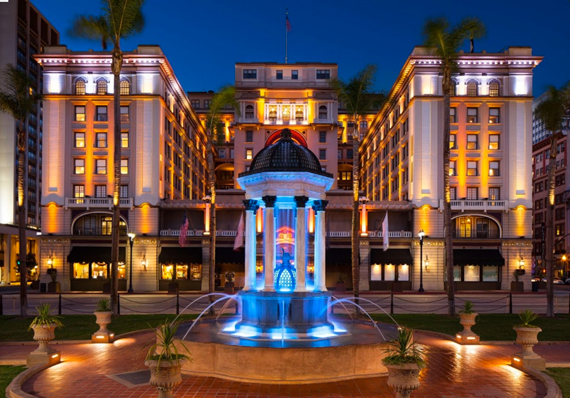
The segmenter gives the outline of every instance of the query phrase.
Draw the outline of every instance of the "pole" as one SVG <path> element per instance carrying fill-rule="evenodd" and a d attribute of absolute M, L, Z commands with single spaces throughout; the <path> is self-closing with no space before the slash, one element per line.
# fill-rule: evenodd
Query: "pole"
<path fill-rule="evenodd" d="M 513 297 L 512 293 L 513 292 L 509 293 L 509 314 L 512 314 L 513 312 Z"/>
<path fill-rule="evenodd" d="M 60 292 L 58 302 L 58 315 L 62 315 L 62 296 Z"/>
<path fill-rule="evenodd" d="M 424 233 L 422 229 L 419 233 L 420 241 L 420 286 L 418 292 L 422 293 L 424 292 L 423 283 L 423 243 Z"/>
<path fill-rule="evenodd" d="M 132 268 L 133 262 L 133 249 L 134 239 L 134 235 L 129 234 L 130 244 L 130 277 L 129 284 L 128 293 L 132 293 L 134 292 L 132 282 L 133 284 L 133 272 Z"/>
<path fill-rule="evenodd" d="M 285 64 L 287 64 L 288 58 L 288 20 L 288 9 L 286 9 L 286 32 L 285 51 Z"/>

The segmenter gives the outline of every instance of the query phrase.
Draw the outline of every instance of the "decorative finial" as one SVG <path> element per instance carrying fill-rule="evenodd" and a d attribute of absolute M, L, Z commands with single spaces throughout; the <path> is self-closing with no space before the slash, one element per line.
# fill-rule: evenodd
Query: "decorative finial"
<path fill-rule="evenodd" d="M 292 135 L 290 130 L 287 128 L 286 128 L 282 130 L 281 135 L 281 139 L 284 139 L 291 140 Z"/>

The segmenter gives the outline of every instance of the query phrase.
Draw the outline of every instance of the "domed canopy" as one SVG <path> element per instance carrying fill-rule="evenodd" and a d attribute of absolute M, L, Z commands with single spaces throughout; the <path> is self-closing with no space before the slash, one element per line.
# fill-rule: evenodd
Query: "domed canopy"
<path fill-rule="evenodd" d="M 249 170 L 239 174 L 239 177 L 265 172 L 282 171 L 307 172 L 329 177 L 333 175 L 322 171 L 321 165 L 315 154 L 305 147 L 294 142 L 291 138 L 291 131 L 288 129 L 284 129 L 281 133 L 281 139 L 275 143 L 261 150 L 253 159 Z"/>

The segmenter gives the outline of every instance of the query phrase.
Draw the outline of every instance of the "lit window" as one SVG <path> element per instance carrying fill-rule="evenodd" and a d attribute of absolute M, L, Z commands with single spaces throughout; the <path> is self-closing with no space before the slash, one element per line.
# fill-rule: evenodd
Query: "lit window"
<path fill-rule="evenodd" d="M 467 137 L 467 149 L 478 149 L 478 135 L 476 134 L 468 134 Z"/>
<path fill-rule="evenodd" d="M 253 156 L 253 149 L 246 149 L 246 160 L 252 160 Z"/>
<path fill-rule="evenodd" d="M 493 124 L 500 123 L 500 108 L 489 108 L 489 124 Z"/>
<path fill-rule="evenodd" d="M 449 175 L 451 176 L 455 176 L 456 174 L 456 161 L 449 161 Z"/>
<path fill-rule="evenodd" d="M 107 113 L 107 106 L 97 106 L 96 109 L 96 121 L 106 121 L 108 120 Z"/>
<path fill-rule="evenodd" d="M 74 173 L 77 174 L 85 174 L 85 159 L 74 159 Z"/>
<path fill-rule="evenodd" d="M 467 83 L 467 96 L 477 96 L 478 94 L 478 84 L 476 81 L 472 80 Z"/>
<path fill-rule="evenodd" d="M 130 82 L 126 79 L 121 79 L 120 84 L 120 95 L 130 95 Z"/>
<path fill-rule="evenodd" d="M 83 185 L 74 185 L 74 198 L 84 198 L 85 196 L 85 186 Z"/>
<path fill-rule="evenodd" d="M 450 110 L 450 123 L 457 123 L 456 112 L 457 112 L 457 108 L 455 107 L 451 107 Z"/>
<path fill-rule="evenodd" d="M 107 134 L 105 133 L 96 133 L 96 147 L 99 148 L 106 148 L 107 146 Z"/>
<path fill-rule="evenodd" d="M 96 174 L 105 174 L 107 173 L 106 164 L 106 159 L 97 159 L 96 162 Z"/>
<path fill-rule="evenodd" d="M 493 188 L 489 188 L 489 199 L 492 200 L 500 200 L 500 188 L 498 187 L 491 187 Z"/>
<path fill-rule="evenodd" d="M 470 176 L 477 176 L 478 174 L 477 168 L 478 170 L 477 163 L 479 162 L 475 161 L 468 161 L 467 164 L 467 175 Z"/>
<path fill-rule="evenodd" d="M 456 134 L 450 134 L 449 139 L 450 149 L 457 149 L 456 138 Z"/>
<path fill-rule="evenodd" d="M 85 110 L 85 106 L 75 106 L 75 121 L 84 122 L 85 122 L 86 118 Z"/>
<path fill-rule="evenodd" d="M 97 82 L 97 94 L 100 95 L 106 95 L 107 93 L 107 88 L 108 84 L 106 80 L 104 79 L 99 79 Z"/>
<path fill-rule="evenodd" d="M 128 148 L 129 146 L 129 133 L 127 132 L 122 132 L 121 135 L 121 147 L 124 148 Z"/>
<path fill-rule="evenodd" d="M 478 108 L 467 108 L 467 123 L 478 123 Z"/>
<path fill-rule="evenodd" d="M 490 161 L 489 164 L 489 176 L 499 176 L 500 174 L 499 166 L 500 162 L 498 161 Z"/>
<path fill-rule="evenodd" d="M 128 123 L 130 120 L 129 110 L 129 106 L 121 106 L 120 108 L 120 112 L 121 122 L 124 123 Z"/>
<path fill-rule="evenodd" d="M 120 167 L 122 176 L 123 175 L 125 175 L 129 173 L 129 170 L 128 159 L 121 159 Z"/>
<path fill-rule="evenodd" d="M 85 146 L 85 133 L 81 132 L 78 132 L 74 134 L 74 147 L 77 148 L 84 148 Z"/>
<path fill-rule="evenodd" d="M 496 97 L 500 95 L 499 87 L 499 83 L 495 81 L 489 84 L 489 96 L 494 97 Z"/>
<path fill-rule="evenodd" d="M 298 123 L 302 123 L 304 119 L 304 114 L 303 107 L 301 106 L 296 106 L 295 109 L 295 118 L 297 122 Z"/>
<path fill-rule="evenodd" d="M 490 134 L 489 137 L 489 149 L 494 150 L 498 150 L 500 147 L 500 135 L 498 134 Z"/>
<path fill-rule="evenodd" d="M 86 93 L 86 85 L 84 80 L 82 79 L 78 79 L 75 83 L 75 94 L 78 95 L 85 95 Z"/>

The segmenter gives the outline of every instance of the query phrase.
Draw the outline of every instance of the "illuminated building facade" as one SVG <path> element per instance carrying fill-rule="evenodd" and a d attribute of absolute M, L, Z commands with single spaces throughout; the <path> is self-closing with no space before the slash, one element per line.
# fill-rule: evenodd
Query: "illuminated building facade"
<path fill-rule="evenodd" d="M 178 236 L 168 231 L 178 231 L 185 217 L 203 231 L 203 218 L 194 221 L 197 212 L 203 214 L 206 183 L 205 133 L 168 61 L 158 46 L 139 46 L 135 51 L 125 53 L 121 79 L 121 142 L 114 142 L 114 125 L 113 78 L 110 72 L 111 55 L 107 52 L 71 52 L 64 46 L 46 48 L 44 54 L 35 57 L 44 69 L 44 163 L 42 203 L 42 232 L 40 265 L 55 267 L 63 290 L 103 290 L 109 276 L 114 145 L 121 145 L 121 242 L 120 289 L 126 289 L 127 265 L 132 260 L 134 288 L 138 291 L 164 290 L 173 277 L 179 279 L 183 290 L 202 290 L 202 237 L 188 238 L 183 256 L 175 250 L 179 247 Z M 136 233 L 132 259 L 126 256 L 127 231 Z"/>
<path fill-rule="evenodd" d="M 531 49 L 526 47 L 511 47 L 499 54 L 478 53 L 460 54 L 458 61 L 458 71 L 453 74 L 453 91 L 451 99 L 450 179 L 455 271 L 455 282 L 458 289 L 508 289 L 514 270 L 524 270 L 523 280 L 526 288 L 530 288 L 532 245 L 532 186 L 531 182 L 532 86 L 532 70 L 543 58 L 532 55 Z M 426 290 L 443 290 L 445 281 L 443 226 L 442 130 L 443 118 L 440 61 L 418 46 L 405 63 L 384 107 L 374 119 L 361 146 L 362 181 L 366 196 L 385 203 L 406 201 L 410 203 L 414 237 L 410 242 L 413 258 L 412 280 L 415 288 L 419 286 L 420 266 L 423 266 L 423 280 Z M 380 258 L 372 261 L 370 273 L 377 278 L 393 277 L 392 265 Z M 424 230 L 423 259 L 419 257 L 417 232 Z"/>
<path fill-rule="evenodd" d="M 59 44 L 59 33 L 30 2 L 23 0 L 15 0 L 0 4 L 0 35 L 2 42 L 0 49 L 0 69 L 4 70 L 7 64 L 12 64 L 29 75 L 33 83 L 33 90 L 41 92 L 42 82 L 42 70 L 34 59 L 34 54 L 40 53 L 44 46 Z M 17 192 L 16 193 L 17 168 L 16 121 L 6 113 L 0 112 L 0 280 L 0 284 L 19 283 L 20 278 L 15 268 L 17 256 L 19 252 L 18 239 Z M 36 234 L 40 226 L 40 206 L 42 174 L 42 139 L 43 129 L 42 108 L 40 104 L 26 122 L 25 188 L 27 192 L 26 218 L 27 222 L 28 253 L 38 254 Z M 32 269 L 32 279 L 36 278 L 36 270 Z"/>

